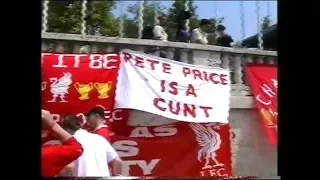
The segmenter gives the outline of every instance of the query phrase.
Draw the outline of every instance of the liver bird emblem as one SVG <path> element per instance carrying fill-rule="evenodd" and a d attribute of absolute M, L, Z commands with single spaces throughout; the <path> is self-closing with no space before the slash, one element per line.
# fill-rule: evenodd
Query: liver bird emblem
<path fill-rule="evenodd" d="M 223 163 L 219 163 L 216 156 L 217 156 L 216 152 L 219 148 L 220 150 L 221 140 L 220 135 L 211 127 L 217 125 L 211 124 L 206 125 L 207 127 L 197 123 L 190 123 L 189 125 L 194 132 L 196 136 L 196 142 L 197 140 L 199 147 L 200 145 L 200 149 L 198 152 L 198 161 L 202 162 L 202 160 L 205 160 L 205 163 L 202 169 L 206 169 L 215 167 L 220 166 L 224 166 L 224 164 Z M 211 160 L 215 163 L 212 165 L 210 165 L 210 160 Z"/>
<path fill-rule="evenodd" d="M 60 99 L 60 102 L 67 102 L 65 99 L 65 95 L 69 93 L 69 91 L 68 93 L 71 83 L 72 85 L 72 81 L 71 77 L 72 77 L 71 73 L 64 73 L 64 75 L 58 79 L 59 78 L 53 77 L 55 78 L 49 78 L 49 79 L 51 83 L 50 88 L 51 88 L 50 91 L 52 93 L 53 97 L 49 102 L 56 102 L 57 97 L 61 98 Z"/>

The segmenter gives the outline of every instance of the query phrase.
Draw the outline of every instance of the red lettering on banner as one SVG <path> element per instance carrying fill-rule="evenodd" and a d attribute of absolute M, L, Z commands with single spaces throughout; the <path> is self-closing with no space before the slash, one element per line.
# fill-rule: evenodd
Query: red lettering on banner
<path fill-rule="evenodd" d="M 200 106 L 198 107 L 204 111 L 206 117 L 209 117 L 209 113 L 208 110 L 212 109 L 212 107 Z"/>
<path fill-rule="evenodd" d="M 143 63 L 143 58 L 139 57 L 136 57 L 135 62 L 135 66 L 139 67 L 144 68 Z"/>
<path fill-rule="evenodd" d="M 186 76 L 192 73 L 191 72 L 190 68 L 186 67 L 183 67 L 183 70 L 182 70 L 184 77 L 188 77 Z M 200 75 L 200 77 L 201 77 L 201 76 Z"/>
<path fill-rule="evenodd" d="M 169 85 L 170 88 L 169 93 L 174 94 L 172 95 L 177 95 L 178 93 L 177 87 L 178 83 L 176 82 L 170 82 Z"/>
<path fill-rule="evenodd" d="M 166 73 L 171 74 L 170 69 L 171 71 L 171 65 L 167 63 L 164 63 L 162 64 L 163 68 L 163 72 Z"/>
<path fill-rule="evenodd" d="M 169 88 L 168 92 L 173 95 L 177 95 L 178 93 L 178 88 L 177 90 L 178 83 L 176 82 L 170 82 L 169 84 Z M 165 86 L 166 84 L 165 80 L 161 80 L 160 82 L 161 92 L 165 92 L 166 88 Z"/>
<path fill-rule="evenodd" d="M 132 60 L 132 55 L 128 53 L 123 52 L 122 55 L 123 53 L 123 60 L 124 58 L 125 62 L 129 62 L 130 60 L 131 58 Z"/>
<path fill-rule="evenodd" d="M 197 97 L 197 95 L 196 95 L 194 87 L 190 84 L 188 84 L 188 89 L 186 91 L 186 96 L 193 95 L 195 97 Z"/>
<path fill-rule="evenodd" d="M 184 116 L 186 116 L 191 115 L 194 119 L 196 116 L 196 109 L 195 105 L 191 105 L 184 104 L 184 108 L 183 112 Z M 191 108 L 189 107 L 191 106 Z"/>
<path fill-rule="evenodd" d="M 154 99 L 153 103 L 156 108 L 164 112 L 168 110 L 173 114 L 177 115 L 182 114 L 186 117 L 188 116 L 192 116 L 194 119 L 196 116 L 196 109 L 195 105 L 191 105 L 183 103 L 171 101 L 171 100 L 167 103 L 164 99 L 158 98 L 154 98 Z M 200 106 L 199 105 L 199 109 L 201 109 L 207 118 L 208 116 L 209 118 L 209 113 L 208 111 L 212 109 L 212 107 Z"/>
<path fill-rule="evenodd" d="M 171 82 L 167 85 L 169 85 L 168 90 L 169 93 L 173 95 L 178 95 L 178 83 L 176 82 Z M 193 95 L 195 97 L 197 97 L 197 95 L 195 91 L 195 89 L 192 84 L 188 84 L 187 90 L 185 92 L 186 96 Z M 160 83 L 161 92 L 165 92 L 166 90 L 166 82 L 165 80 L 161 80 Z"/>
<path fill-rule="evenodd" d="M 125 61 L 128 62 L 132 61 L 134 65 L 141 68 L 145 68 L 146 67 L 152 69 L 150 70 L 154 70 L 158 67 L 155 66 L 158 64 L 160 64 L 160 62 L 156 60 L 148 58 L 144 58 L 139 56 L 128 53 L 123 52 L 123 56 Z M 161 67 L 161 71 L 164 73 L 171 74 L 171 65 L 167 63 L 162 63 L 160 67 Z"/>
<path fill-rule="evenodd" d="M 150 59 L 146 59 L 146 62 L 147 60 L 150 64 L 150 66 L 151 70 L 155 70 L 155 64 L 159 64 L 159 61 L 154 60 Z"/>
<path fill-rule="evenodd" d="M 198 70 L 194 69 L 193 72 L 194 75 L 194 79 L 198 79 L 203 80 L 202 75 L 201 77 L 201 72 Z"/>
<path fill-rule="evenodd" d="M 223 85 L 228 85 L 228 81 L 227 78 L 226 80 L 227 76 L 226 74 L 220 74 L 220 78 L 222 86 Z"/>
<path fill-rule="evenodd" d="M 200 71 L 196 69 L 192 69 L 192 70 L 188 67 L 183 67 L 182 72 L 185 78 L 191 75 L 195 80 L 201 80 L 215 84 L 228 85 L 229 83 L 228 78 L 227 80 L 228 75 L 227 74 L 223 74 L 209 73 L 209 74 L 206 72 L 205 71 L 201 72 Z"/>
<path fill-rule="evenodd" d="M 165 100 L 160 98 L 155 98 L 153 103 L 155 107 L 159 109 L 160 111 L 164 111 L 167 109 L 165 108 L 160 106 L 159 104 L 160 102 L 165 103 Z"/>

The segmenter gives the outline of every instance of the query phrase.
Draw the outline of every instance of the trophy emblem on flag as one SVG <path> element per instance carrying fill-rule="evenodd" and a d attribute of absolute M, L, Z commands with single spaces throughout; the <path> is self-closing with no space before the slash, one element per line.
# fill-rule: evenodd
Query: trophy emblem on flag
<path fill-rule="evenodd" d="M 112 82 L 110 81 L 106 83 L 94 83 L 94 86 L 97 90 L 99 94 L 100 94 L 98 98 L 101 99 L 105 99 L 109 97 L 108 93 L 111 89 L 112 85 Z"/>
<path fill-rule="evenodd" d="M 89 93 L 93 88 L 93 83 L 83 84 L 81 84 L 77 82 L 74 85 L 74 86 L 80 95 L 81 96 L 77 99 L 81 100 L 85 100 L 89 99 Z"/>

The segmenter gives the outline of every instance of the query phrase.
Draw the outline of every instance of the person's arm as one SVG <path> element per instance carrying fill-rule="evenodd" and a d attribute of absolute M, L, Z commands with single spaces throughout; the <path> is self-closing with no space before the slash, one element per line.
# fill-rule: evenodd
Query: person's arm
<path fill-rule="evenodd" d="M 60 146 L 46 146 L 42 147 L 42 175 L 46 177 L 51 177 L 55 176 L 66 166 L 78 158 L 83 153 L 83 149 L 80 143 L 73 137 L 56 123 L 53 120 L 52 116 L 50 112 L 42 109 L 42 123 L 57 139 L 61 141 L 62 145 Z"/>
<path fill-rule="evenodd" d="M 79 157 L 80 157 L 83 152 L 83 149 L 80 143 L 73 137 L 70 138 L 66 140 L 65 140 L 61 146 L 46 146 L 42 147 L 42 175 L 45 177 L 53 177 L 57 175 L 63 168 L 74 161 Z"/>
<path fill-rule="evenodd" d="M 107 161 L 110 166 L 111 171 L 112 169 L 111 175 L 113 176 L 117 176 L 121 175 L 122 169 L 122 161 L 119 156 L 115 150 L 110 144 L 111 143 L 107 142 Z"/>
<path fill-rule="evenodd" d="M 43 144 L 49 141 L 53 140 L 57 140 L 57 138 L 50 133 L 50 132 L 46 130 L 47 131 L 42 132 L 46 135 L 44 136 L 42 136 L 42 144 Z"/>
<path fill-rule="evenodd" d="M 61 143 L 63 143 L 73 137 L 73 136 L 63 129 L 60 125 L 55 122 L 53 122 L 52 128 L 49 130 L 51 134 L 57 138 Z"/>
<path fill-rule="evenodd" d="M 55 122 L 53 121 L 53 117 L 50 112 L 46 110 L 42 110 L 42 123 L 44 126 L 44 127 L 48 129 L 50 133 L 56 137 L 57 139 L 61 141 L 61 143 L 62 143 L 67 140 L 71 138 L 72 136 L 59 125 Z"/>

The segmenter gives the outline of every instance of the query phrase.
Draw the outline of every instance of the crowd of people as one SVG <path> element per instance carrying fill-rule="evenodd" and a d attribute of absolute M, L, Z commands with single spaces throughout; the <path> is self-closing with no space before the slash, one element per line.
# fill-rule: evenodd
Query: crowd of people
<path fill-rule="evenodd" d="M 104 111 L 101 107 L 95 107 L 86 114 L 86 125 L 93 129 L 90 132 L 84 128 L 81 119 L 75 115 L 69 114 L 64 116 L 61 124 L 59 124 L 54 121 L 51 113 L 46 110 L 42 110 L 42 128 L 48 132 L 47 136 L 42 139 L 42 143 L 55 139 L 60 141 L 62 145 L 42 145 L 42 173 L 43 177 L 100 177 L 121 176 L 121 165 L 122 161 L 117 153 L 110 143 L 110 136 L 108 128 L 105 124 Z"/>
<path fill-rule="evenodd" d="M 179 42 L 193 43 L 204 44 L 208 44 L 208 36 L 207 32 L 210 30 L 212 23 L 210 20 L 206 19 L 201 19 L 200 23 L 198 27 L 189 32 L 188 31 L 185 25 L 185 21 L 191 18 L 191 17 L 190 13 L 186 11 L 182 11 L 178 16 L 177 21 L 177 29 L 176 40 Z M 163 27 L 167 23 L 167 19 L 165 15 L 161 15 L 158 17 L 159 23 L 152 27 L 152 39 L 156 40 L 167 41 L 168 41 L 168 35 Z M 233 40 L 231 36 L 225 33 L 226 27 L 221 24 L 220 24 L 216 26 L 216 33 L 217 37 L 216 41 L 218 46 L 231 47 L 231 42 L 232 44 Z M 147 39 L 149 38 L 144 38 Z"/>
<path fill-rule="evenodd" d="M 104 110 L 99 107 L 95 107 L 86 114 L 86 124 L 81 124 L 81 119 L 75 115 L 70 114 L 63 117 L 61 125 L 55 122 L 51 113 L 46 110 L 42 110 L 42 128 L 47 132 L 47 136 L 41 140 L 43 144 L 51 140 L 59 140 L 62 145 L 42 145 L 42 175 L 45 177 L 100 177 L 121 176 L 121 165 L 122 161 L 117 153 L 110 143 L 110 133 L 105 123 L 105 118 Z M 185 21 L 190 18 L 190 13 L 186 11 L 182 11 L 179 15 L 177 20 L 178 24 L 176 36 L 176 40 L 179 42 L 203 44 L 208 44 L 207 33 L 212 24 L 210 20 L 206 19 L 202 19 L 198 27 L 189 32 L 185 25 Z M 168 35 L 163 27 L 166 22 L 166 16 L 159 16 L 159 23 L 152 27 L 145 28 L 143 34 L 143 39 L 151 39 L 163 41 L 168 41 Z M 217 33 L 216 45 L 230 47 L 233 41 L 231 37 L 225 33 L 226 27 L 219 25 L 215 28 Z M 165 52 L 160 49 L 160 57 L 166 57 Z M 151 53 L 159 49 L 148 49 L 146 53 Z M 175 55 L 176 60 L 180 59 L 178 51 Z M 93 130 L 90 132 L 83 126 L 87 126 Z"/>
<path fill-rule="evenodd" d="M 211 21 L 207 19 L 201 19 L 199 26 L 191 31 L 188 31 L 185 24 L 186 20 L 190 19 L 192 17 L 188 11 L 181 11 L 177 18 L 177 29 L 176 38 L 175 38 L 177 42 L 191 43 L 204 44 L 208 44 L 208 31 L 213 27 Z M 150 39 L 164 41 L 168 41 L 168 35 L 165 30 L 164 26 L 165 26 L 167 22 L 167 18 L 164 14 L 157 17 L 159 23 L 153 26 L 148 26 L 144 28 L 143 32 L 142 39 Z M 233 41 L 232 37 L 225 32 L 226 28 L 224 25 L 220 24 L 215 26 L 216 36 L 216 44 L 214 45 L 226 47 L 231 47 L 231 44 Z M 166 58 L 164 51 L 160 50 L 160 57 Z M 156 51 L 155 49 L 147 50 L 146 54 L 147 53 L 151 53 Z M 177 60 L 180 58 L 174 58 Z"/>

